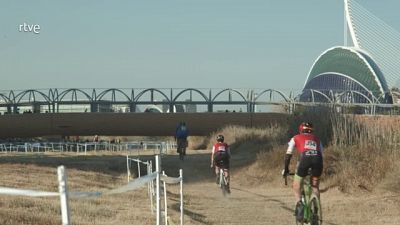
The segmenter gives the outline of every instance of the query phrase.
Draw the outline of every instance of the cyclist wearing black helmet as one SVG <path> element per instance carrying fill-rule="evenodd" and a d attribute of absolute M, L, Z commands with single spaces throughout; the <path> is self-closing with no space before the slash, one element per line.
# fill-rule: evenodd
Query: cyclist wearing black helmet
<path fill-rule="evenodd" d="M 302 122 L 299 127 L 299 134 L 292 137 L 288 144 L 288 146 L 285 157 L 285 164 L 283 174 L 286 177 L 289 173 L 289 166 L 292 155 L 295 147 L 300 155 L 299 161 L 293 182 L 293 188 L 295 196 L 297 201 L 295 214 L 299 217 L 298 213 L 302 211 L 301 195 L 300 188 L 304 177 L 308 175 L 309 168 L 311 172 L 313 192 L 319 197 L 319 178 L 322 174 L 323 166 L 322 149 L 323 151 L 322 145 L 320 140 L 317 136 L 313 134 L 313 125 L 308 122 Z"/>
<path fill-rule="evenodd" d="M 218 184 L 219 176 L 219 172 L 220 168 L 222 168 L 227 179 L 227 189 L 229 193 L 230 191 L 229 185 L 230 181 L 229 170 L 229 162 L 231 155 L 230 150 L 228 144 L 224 142 L 224 136 L 222 135 L 218 135 L 216 139 L 217 139 L 217 143 L 213 146 L 211 158 L 211 167 L 215 166 L 215 168 L 216 180 Z"/>

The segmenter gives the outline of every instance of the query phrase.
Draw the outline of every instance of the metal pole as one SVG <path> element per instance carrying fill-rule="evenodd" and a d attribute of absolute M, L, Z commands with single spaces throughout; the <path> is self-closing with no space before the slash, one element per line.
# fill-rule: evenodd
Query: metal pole
<path fill-rule="evenodd" d="M 140 160 L 137 161 L 138 177 L 140 178 L 141 177 L 140 166 Z"/>
<path fill-rule="evenodd" d="M 150 169 L 150 165 L 148 160 L 146 165 L 147 167 L 147 175 L 151 174 Z M 151 186 L 151 182 L 148 182 L 148 194 L 150 198 L 151 191 L 150 186 L 151 188 L 150 184 Z"/>
<path fill-rule="evenodd" d="M 58 169 L 58 176 L 59 188 L 61 207 L 62 221 L 62 225 L 71 225 L 70 220 L 69 208 L 68 199 L 67 179 L 67 175 L 64 166 L 59 166 Z"/>
<path fill-rule="evenodd" d="M 154 180 L 151 180 L 150 183 L 150 195 L 151 209 L 152 214 L 153 212 L 153 203 L 154 187 Z M 150 161 L 149 170 L 150 168 L 150 175 L 153 171 L 152 166 L 152 161 Z"/>
<path fill-rule="evenodd" d="M 127 154 L 127 172 L 128 178 L 127 179 L 128 183 L 129 183 L 131 175 L 130 173 L 129 158 Z"/>
<path fill-rule="evenodd" d="M 156 181 L 156 214 L 157 212 L 156 219 L 156 225 L 161 225 L 161 218 L 160 197 L 160 167 L 161 169 L 160 162 L 160 156 L 158 155 L 155 156 L 156 166 L 156 174 L 157 172 Z"/>
<path fill-rule="evenodd" d="M 184 217 L 183 200 L 183 170 L 181 169 L 180 168 L 179 172 L 181 180 L 180 181 L 180 213 L 181 211 L 180 220 L 180 225 L 183 225 L 184 223 Z"/>
<path fill-rule="evenodd" d="M 168 209 L 167 204 L 167 190 L 166 183 L 167 182 L 163 181 L 164 193 L 164 210 L 165 214 L 164 212 L 165 225 L 168 225 L 168 212 L 167 207 Z M 164 176 L 165 174 L 164 170 L 163 172 L 162 172 Z"/>

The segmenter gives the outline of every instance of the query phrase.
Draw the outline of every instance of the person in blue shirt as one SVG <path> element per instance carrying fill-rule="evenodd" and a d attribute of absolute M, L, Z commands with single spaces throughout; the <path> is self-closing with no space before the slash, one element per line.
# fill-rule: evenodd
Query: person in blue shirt
<path fill-rule="evenodd" d="M 180 122 L 177 127 L 176 130 L 175 135 L 175 139 L 177 142 L 177 152 L 180 153 L 180 149 L 183 149 L 183 155 L 187 154 L 186 153 L 186 148 L 188 145 L 187 136 L 188 138 L 188 130 L 185 122 Z"/>

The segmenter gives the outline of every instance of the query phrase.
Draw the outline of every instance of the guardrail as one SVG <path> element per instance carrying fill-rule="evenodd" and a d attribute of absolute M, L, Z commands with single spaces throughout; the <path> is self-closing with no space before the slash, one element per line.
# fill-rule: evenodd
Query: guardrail
<path fill-rule="evenodd" d="M 165 154 L 169 151 L 176 148 L 176 143 L 173 141 L 160 142 L 144 141 L 140 141 L 136 142 L 124 142 L 120 143 L 100 142 L 34 142 L 18 142 L 0 143 L 0 152 L 4 153 L 21 152 L 41 153 L 50 152 L 74 152 L 87 154 L 88 151 L 128 151 L 153 150 L 154 154 L 158 153 Z"/>
<path fill-rule="evenodd" d="M 35 191 L 37 190 L 20 189 L 5 187 L 0 187 L 0 194 L 20 196 L 39 197 L 54 197 L 59 196 L 60 198 L 62 225 L 71 225 L 69 202 L 69 198 L 99 197 L 103 195 L 109 195 L 122 193 L 135 190 L 143 186 L 143 185 L 151 183 L 152 193 L 155 189 L 156 201 L 156 224 L 161 225 L 162 214 L 161 209 L 161 194 L 160 192 L 161 188 L 160 183 L 163 182 L 164 192 L 164 220 L 166 225 L 167 225 L 169 219 L 167 212 L 167 199 L 166 184 L 180 184 L 180 224 L 183 225 L 183 172 L 180 168 L 180 176 L 176 178 L 166 176 L 163 171 L 161 175 L 161 161 L 160 155 L 155 155 L 156 169 L 154 173 L 150 168 L 147 175 L 139 177 L 133 181 L 128 182 L 126 185 L 104 192 L 69 192 L 67 182 L 67 173 L 64 166 L 59 166 L 57 170 L 58 172 L 58 185 L 59 192 Z M 155 185 L 154 184 L 153 180 L 156 180 Z M 154 202 L 151 198 L 151 204 Z M 153 213 L 153 206 L 151 206 L 152 210 Z M 149 162 L 147 165 L 151 165 Z"/>

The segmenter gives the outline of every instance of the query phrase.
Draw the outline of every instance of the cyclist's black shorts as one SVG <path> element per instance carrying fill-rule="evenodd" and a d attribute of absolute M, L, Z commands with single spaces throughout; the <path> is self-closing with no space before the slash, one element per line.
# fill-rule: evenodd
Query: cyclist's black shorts
<path fill-rule="evenodd" d="M 221 151 L 214 153 L 214 159 L 215 165 L 221 168 L 225 169 L 229 169 L 229 156 L 226 152 L 222 151 Z"/>
<path fill-rule="evenodd" d="M 316 177 L 320 177 L 322 173 L 323 169 L 323 161 L 321 152 L 318 151 L 317 154 L 313 154 L 309 155 L 305 153 L 301 154 L 296 174 L 301 177 L 304 177 L 308 175 L 308 170 L 311 169 L 311 176 Z"/>

